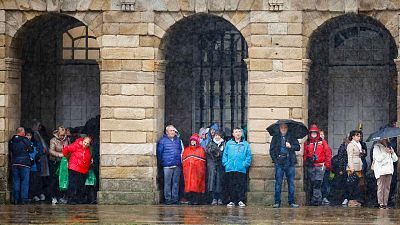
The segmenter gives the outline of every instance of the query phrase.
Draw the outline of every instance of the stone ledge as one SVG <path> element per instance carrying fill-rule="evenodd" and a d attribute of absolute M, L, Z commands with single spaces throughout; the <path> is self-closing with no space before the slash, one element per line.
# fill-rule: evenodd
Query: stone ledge
<path fill-rule="evenodd" d="M 157 204 L 158 202 L 158 193 L 156 192 L 135 192 L 105 191 L 99 191 L 98 194 L 98 203 L 101 204 L 109 204 L 128 205 L 132 205 L 139 204 L 144 205 Z"/>
<path fill-rule="evenodd" d="M 153 190 L 153 180 L 151 179 L 101 179 L 100 182 L 101 188 L 103 191 L 108 191 L 127 192 L 152 192 Z"/>

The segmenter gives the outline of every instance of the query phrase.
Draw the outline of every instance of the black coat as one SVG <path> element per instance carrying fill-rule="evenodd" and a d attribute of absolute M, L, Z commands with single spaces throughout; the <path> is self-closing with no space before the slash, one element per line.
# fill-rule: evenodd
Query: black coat
<path fill-rule="evenodd" d="M 31 166 L 31 159 L 29 153 L 34 151 L 33 150 L 33 145 L 27 138 L 22 136 L 14 135 L 10 141 L 9 142 L 9 148 L 11 156 L 11 159 L 12 165 L 16 165 Z"/>
<path fill-rule="evenodd" d="M 292 148 L 288 149 L 289 153 L 290 166 L 297 164 L 297 160 L 296 156 L 295 151 L 300 151 L 300 145 L 297 139 L 293 137 L 288 134 L 287 137 L 287 142 L 289 142 Z M 274 164 L 275 162 L 276 164 L 278 156 L 280 152 L 281 144 L 281 135 L 275 135 L 277 136 L 273 136 L 270 146 L 270 155 Z"/>

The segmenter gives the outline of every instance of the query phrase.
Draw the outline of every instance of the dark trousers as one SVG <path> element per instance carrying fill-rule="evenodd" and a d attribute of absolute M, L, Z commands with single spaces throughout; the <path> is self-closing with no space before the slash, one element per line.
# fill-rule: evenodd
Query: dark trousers
<path fill-rule="evenodd" d="M 60 165 L 60 161 L 54 161 L 50 160 L 49 163 L 50 177 L 49 175 L 48 182 L 48 192 L 47 192 L 50 198 L 56 198 L 58 199 L 64 197 L 62 192 L 60 191 L 59 186 L 59 178 L 57 174 L 56 176 L 56 172 Z"/>
<path fill-rule="evenodd" d="M 238 172 L 230 172 L 226 173 L 226 179 L 228 191 L 228 197 L 229 201 L 234 203 L 236 204 L 241 201 L 244 202 L 245 198 L 246 178 L 246 174 Z"/>
<path fill-rule="evenodd" d="M 39 197 L 40 194 L 42 194 L 42 177 L 40 176 L 40 172 L 35 172 L 31 171 L 30 173 L 29 190 L 29 194 L 30 198 L 32 198 L 36 196 Z"/>
<path fill-rule="evenodd" d="M 12 166 L 12 172 L 13 192 L 13 200 L 14 204 L 25 203 L 29 202 L 28 201 L 29 187 L 30 169 L 29 167 L 19 166 Z"/>
<path fill-rule="evenodd" d="M 68 196 L 68 203 L 75 204 L 79 203 L 78 204 L 84 203 L 85 199 L 86 199 L 85 192 L 85 188 L 86 174 L 84 174 L 71 170 L 69 170 L 69 177 Z"/>

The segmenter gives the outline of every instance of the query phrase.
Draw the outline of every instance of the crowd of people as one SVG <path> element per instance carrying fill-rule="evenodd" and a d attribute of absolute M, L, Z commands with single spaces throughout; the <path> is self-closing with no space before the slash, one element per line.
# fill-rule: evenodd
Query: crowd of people
<path fill-rule="evenodd" d="M 99 170 L 95 168 L 92 155 L 96 153 L 91 146 L 94 140 L 93 136 L 79 132 L 71 132 L 75 129 L 60 126 L 53 132 L 53 136 L 49 141 L 47 137 L 47 133 L 39 121 L 34 120 L 31 128 L 19 127 L 9 142 L 9 150 L 11 163 L 12 191 L 12 204 L 19 204 L 38 203 L 45 202 L 55 204 L 70 204 L 95 203 L 96 200 L 97 176 L 92 170 Z"/>
<path fill-rule="evenodd" d="M 163 171 L 164 185 L 164 203 L 168 205 L 175 204 L 205 204 L 218 205 L 227 204 L 227 207 L 246 207 L 247 175 L 252 159 L 250 147 L 243 134 L 244 130 L 240 128 L 235 128 L 232 133 L 232 138 L 226 141 L 224 133 L 220 131 L 218 124 L 214 124 L 208 128 L 202 128 L 190 137 L 189 146 L 184 147 L 176 128 L 172 124 L 166 127 L 165 134 L 157 144 L 157 157 Z M 362 130 L 353 130 L 345 138 L 336 155 L 334 156 L 323 131 L 314 124 L 309 127 L 307 139 L 304 143 L 303 165 L 304 169 L 307 204 L 315 206 L 328 205 L 341 205 L 345 207 L 376 206 L 384 209 L 394 205 L 394 192 L 397 178 L 391 178 L 397 175 L 396 169 L 397 157 L 397 138 L 387 138 L 374 142 L 370 151 L 370 166 L 367 162 L 368 151 L 367 145 L 363 140 Z M 292 208 L 298 208 L 295 199 L 296 166 L 297 162 L 296 152 L 301 149 L 297 136 L 291 133 L 287 124 L 283 123 L 279 125 L 279 132 L 273 136 L 270 144 L 269 153 L 275 168 L 275 191 L 273 208 L 281 208 L 281 192 L 283 180 L 286 177 L 288 190 L 288 205 Z"/>
<path fill-rule="evenodd" d="M 308 139 L 304 144 L 304 151 L 303 158 L 307 183 L 306 190 L 308 197 L 308 203 L 315 206 L 324 205 L 341 205 L 345 207 L 358 207 L 362 206 L 375 207 L 386 209 L 394 206 L 395 202 L 395 191 L 397 183 L 397 178 L 392 179 L 393 176 L 397 176 L 397 146 L 397 137 L 386 138 L 373 142 L 369 155 L 371 163 L 368 165 L 368 149 L 366 144 L 363 139 L 363 134 L 362 130 L 353 130 L 344 139 L 336 155 L 332 157 L 332 151 L 324 137 L 323 131 L 320 131 L 316 125 L 311 125 Z"/>
<path fill-rule="evenodd" d="M 199 133 L 195 133 L 190 137 L 189 146 L 185 147 L 179 137 L 179 133 L 173 125 L 166 126 L 165 134 L 158 143 L 157 148 L 157 156 L 163 170 L 164 177 L 164 203 L 170 205 L 185 202 L 195 205 L 199 204 L 208 203 L 215 205 L 223 205 L 226 201 L 228 207 L 235 207 L 236 205 L 242 208 L 246 207 L 246 192 L 247 174 L 252 160 L 252 156 L 249 143 L 245 139 L 243 130 L 238 127 L 233 129 L 231 140 L 225 141 L 223 132 L 219 128 L 218 124 L 215 124 L 209 128 L 202 128 Z M 183 174 L 184 191 L 180 191 L 180 181 Z"/>

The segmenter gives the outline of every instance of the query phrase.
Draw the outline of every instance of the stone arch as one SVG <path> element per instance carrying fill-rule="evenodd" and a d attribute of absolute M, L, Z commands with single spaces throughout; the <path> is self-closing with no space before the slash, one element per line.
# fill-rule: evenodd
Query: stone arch
<path fill-rule="evenodd" d="M 100 104 L 100 46 L 95 33 L 91 31 L 90 26 L 98 30 L 101 23 L 97 14 L 79 14 L 85 22 L 77 19 L 73 16 L 57 13 L 6 12 L 11 20 L 7 20 L 6 30 L 9 40 L 5 60 L 5 74 L 4 83 L 6 87 L 4 95 L 6 99 L 4 104 L 5 112 L 4 116 L 5 124 L 4 128 L 5 142 L 15 131 L 16 127 L 21 126 L 31 127 L 31 118 L 26 116 L 28 114 L 39 115 L 36 119 L 45 120 L 44 118 L 55 117 L 46 125 L 51 138 L 51 129 L 62 124 L 68 127 L 86 126 L 86 132 L 94 137 L 94 142 L 98 147 L 99 141 L 99 130 L 91 129 L 88 124 L 94 124 L 99 126 Z M 86 53 L 84 58 L 75 57 L 68 59 L 64 57 L 63 36 L 66 32 L 80 27 L 84 33 L 76 32 L 77 41 L 82 35 L 78 48 Z M 90 42 L 98 53 L 96 57 L 89 57 L 89 42 L 84 43 L 83 39 L 88 39 L 88 35 L 92 37 Z M 74 80 L 81 85 L 89 84 L 88 80 L 93 80 L 90 89 L 75 90 Z M 41 104 L 30 108 L 30 106 L 37 103 Z M 86 25 L 90 20 L 92 25 Z M 44 110 L 46 106 L 49 110 Z M 49 111 L 46 115 L 45 111 Z"/>
<path fill-rule="evenodd" d="M 156 59 L 163 60 L 165 57 L 164 49 L 169 39 L 169 35 L 172 29 L 181 23 L 195 16 L 199 16 L 204 15 L 219 17 L 225 20 L 232 25 L 240 32 L 247 43 L 251 43 L 250 38 L 250 17 L 249 12 L 240 11 L 236 12 L 228 12 L 218 13 L 214 12 L 206 13 L 162 13 L 156 14 L 155 19 L 154 32 L 157 37 L 161 40 L 158 48 L 158 52 L 156 55 Z"/>
<path fill-rule="evenodd" d="M 397 59 L 397 44 L 391 32 L 378 20 L 369 16 L 351 13 L 342 15 L 325 20 L 310 34 L 306 31 L 309 38 L 306 55 L 311 59 L 310 70 L 308 76 L 308 84 L 309 94 L 308 98 L 309 112 L 308 116 L 309 123 L 320 123 L 323 129 L 328 132 L 329 140 L 333 150 L 336 151 L 346 133 L 357 128 L 358 123 L 362 123 L 364 127 L 364 132 L 368 135 L 375 130 L 391 121 L 396 120 L 397 114 L 397 73 L 394 59 Z M 345 88 L 342 94 L 336 93 L 337 88 L 352 82 L 361 82 L 362 89 L 358 96 L 365 96 L 362 91 L 364 89 L 374 90 L 381 85 L 385 87 L 389 86 L 388 93 L 379 93 L 383 96 L 387 96 L 380 107 L 385 107 L 385 115 L 379 115 L 371 109 L 378 106 L 373 105 L 369 106 L 365 99 L 358 99 L 353 102 L 363 102 L 356 106 L 346 101 L 348 95 L 353 96 L 348 90 L 350 88 Z M 344 119 L 348 122 L 339 121 L 339 117 Z M 377 74 L 381 75 L 386 79 L 378 78 Z M 353 118 L 347 120 L 347 115 Z M 368 55 L 374 57 L 363 57 Z M 347 54 L 354 54 L 353 57 Z M 368 98 L 373 99 L 374 95 Z M 368 118 L 375 118 L 370 121 Z"/>

